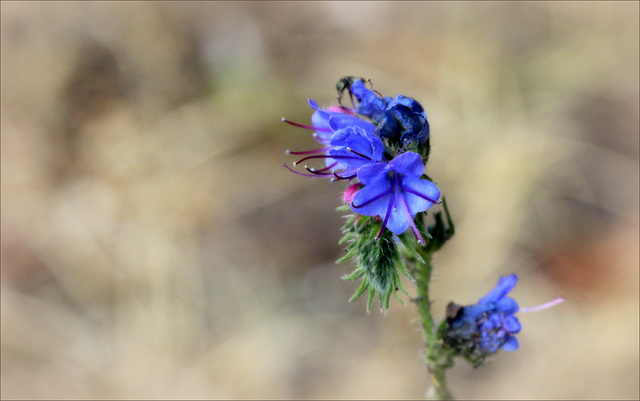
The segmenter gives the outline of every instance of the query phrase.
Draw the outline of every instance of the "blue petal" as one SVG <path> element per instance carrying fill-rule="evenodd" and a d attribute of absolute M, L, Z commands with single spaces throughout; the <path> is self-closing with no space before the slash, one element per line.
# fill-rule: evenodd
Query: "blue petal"
<path fill-rule="evenodd" d="M 412 113 L 417 114 L 424 114 L 424 110 L 419 102 L 411 98 L 400 95 L 397 95 L 395 100 L 391 101 L 386 109 L 395 109 L 399 108 L 399 106 L 408 108 Z"/>
<path fill-rule="evenodd" d="M 392 210 L 386 227 L 395 234 L 400 235 L 406 231 L 410 227 L 412 220 L 412 216 L 409 215 L 404 206 L 399 204 L 397 199 L 395 199 L 395 204 Z M 384 214 L 380 216 L 384 219 Z"/>
<path fill-rule="evenodd" d="M 337 131 L 332 138 L 330 144 L 333 146 L 341 146 L 350 148 L 354 151 L 364 155 L 370 158 L 370 162 L 378 162 L 382 161 L 384 149 L 384 145 L 380 139 L 373 134 L 367 133 L 364 129 L 357 127 L 350 127 L 339 130 L 346 135 L 337 136 Z"/>
<path fill-rule="evenodd" d="M 515 300 L 509 297 L 506 297 L 499 300 L 495 304 L 497 312 L 498 311 L 505 314 L 513 314 L 519 311 L 519 306 Z"/>
<path fill-rule="evenodd" d="M 488 294 L 484 297 L 480 299 L 478 303 L 487 303 L 496 302 L 506 296 L 506 294 L 512 290 L 516 284 L 517 280 L 517 276 L 513 273 L 512 275 L 501 277 L 497 286 Z"/>
<path fill-rule="evenodd" d="M 307 99 L 309 105 L 315 110 L 320 111 L 321 109 L 315 101 L 311 99 Z"/>
<path fill-rule="evenodd" d="M 311 118 L 312 126 L 318 128 L 328 128 L 330 129 L 329 121 L 330 115 L 330 113 L 321 110 L 317 110 L 312 114 Z"/>
<path fill-rule="evenodd" d="M 323 129 L 333 130 L 330 124 L 330 118 L 336 114 L 341 114 L 343 113 L 329 112 L 321 109 L 315 101 L 308 99 L 309 105 L 316 111 L 312 114 L 311 119 L 312 126 L 318 129 L 317 133 L 320 143 L 326 143 L 330 138 L 333 132 L 321 130 Z"/>
<path fill-rule="evenodd" d="M 377 216 L 379 215 L 383 217 L 386 213 L 392 194 L 392 184 L 386 175 L 378 175 L 377 178 L 361 189 L 357 193 L 354 197 L 351 206 L 352 210 L 359 214 L 370 216 Z M 376 165 L 363 167 L 358 171 L 358 175 L 364 169 L 375 166 Z M 359 206 L 361 207 L 354 207 L 354 205 Z"/>
<path fill-rule="evenodd" d="M 400 141 L 403 143 L 408 143 L 412 141 L 416 141 L 420 143 L 425 142 L 429 137 L 429 125 L 426 119 L 419 129 L 408 131 L 402 134 Z"/>
<path fill-rule="evenodd" d="M 354 134 L 354 130 L 349 127 L 347 128 L 339 129 L 334 132 L 331 137 L 330 144 L 333 147 L 344 147 L 348 146 L 347 142 L 350 136 Z"/>
<path fill-rule="evenodd" d="M 413 152 L 406 152 L 397 156 L 391 161 L 389 163 L 389 169 L 401 174 L 409 176 L 419 177 L 423 174 L 424 170 L 424 166 L 421 157 L 417 153 Z"/>
<path fill-rule="evenodd" d="M 402 132 L 403 128 L 398 121 L 393 115 L 389 113 L 385 113 L 379 120 L 379 124 L 376 132 L 380 137 L 397 138 Z"/>
<path fill-rule="evenodd" d="M 460 319 L 466 322 L 471 321 L 475 322 L 479 316 L 487 312 L 490 312 L 492 308 L 491 305 L 483 304 L 478 304 L 474 305 L 469 305 L 464 307 L 462 315 Z"/>
<path fill-rule="evenodd" d="M 505 351 L 514 351 L 518 349 L 519 347 L 519 343 L 516 337 L 509 334 L 506 338 L 505 342 L 502 344 L 501 349 Z"/>
<path fill-rule="evenodd" d="M 372 90 L 368 89 L 362 81 L 359 80 L 352 83 L 350 87 L 351 92 L 357 99 L 359 103 L 363 106 L 367 107 L 377 99 L 377 95 Z"/>
<path fill-rule="evenodd" d="M 490 331 L 496 328 L 495 322 L 493 322 L 490 318 L 489 320 L 483 321 L 479 326 L 479 330 L 482 334 L 484 338 L 485 337 L 488 336 Z"/>
<path fill-rule="evenodd" d="M 400 139 L 402 143 L 407 144 L 414 141 L 420 143 L 426 141 L 429 135 L 429 126 L 426 114 L 420 104 L 413 99 L 398 95 L 395 100 L 391 101 L 386 108 L 384 117 L 381 121 L 378 131 L 381 136 L 396 137 L 401 135 Z"/>
<path fill-rule="evenodd" d="M 384 115 L 384 111 L 388 104 L 393 99 L 389 98 L 380 98 L 371 90 L 366 88 L 363 82 L 358 80 L 351 85 L 350 89 L 351 93 L 355 96 L 359 104 L 356 110 L 357 113 L 370 117 L 375 121 L 378 121 Z"/>
<path fill-rule="evenodd" d="M 503 320 L 502 316 L 498 314 L 494 313 L 489 316 L 489 320 L 487 321 L 491 322 L 492 329 L 493 328 L 497 328 L 502 326 Z"/>
<path fill-rule="evenodd" d="M 503 322 L 503 328 L 508 332 L 514 334 L 520 332 L 521 328 L 521 325 L 519 321 L 516 316 L 511 315 L 507 315 L 509 316 L 506 316 Z"/>
<path fill-rule="evenodd" d="M 479 346 L 484 349 L 487 353 L 493 353 L 497 351 L 499 347 L 499 345 L 493 337 L 494 336 L 491 336 L 487 338 L 484 338 L 478 342 Z"/>
<path fill-rule="evenodd" d="M 379 177 L 387 175 L 387 163 L 381 162 L 380 163 L 372 164 L 361 167 L 358 171 L 357 175 L 359 180 L 363 185 L 368 186 Z M 391 183 L 388 184 L 391 185 Z"/>
<path fill-rule="evenodd" d="M 402 185 L 404 189 L 403 194 L 408 204 L 412 216 L 415 216 L 417 213 L 425 211 L 435 204 L 430 201 L 414 193 L 418 193 L 427 198 L 437 201 L 440 195 L 440 192 L 436 185 L 427 180 L 405 175 L 402 178 Z"/>
<path fill-rule="evenodd" d="M 332 135 L 332 131 L 324 131 L 324 129 L 331 129 L 329 123 L 330 113 L 320 110 L 313 112 L 311 119 L 311 125 L 317 129 L 316 132 L 317 135 L 316 140 L 321 143 L 326 144 Z"/>
<path fill-rule="evenodd" d="M 356 126 L 364 130 L 369 133 L 373 133 L 376 128 L 374 124 L 351 115 L 341 113 L 337 113 L 332 115 L 329 119 L 329 127 L 335 131 L 339 129 L 351 126 Z"/>
<path fill-rule="evenodd" d="M 333 148 L 327 153 L 341 163 L 348 170 L 355 170 L 367 164 L 375 163 L 381 161 L 384 150 L 384 146 L 380 139 L 373 134 L 369 134 L 359 127 L 349 127 L 340 129 L 333 134 L 330 140 L 330 144 Z"/>

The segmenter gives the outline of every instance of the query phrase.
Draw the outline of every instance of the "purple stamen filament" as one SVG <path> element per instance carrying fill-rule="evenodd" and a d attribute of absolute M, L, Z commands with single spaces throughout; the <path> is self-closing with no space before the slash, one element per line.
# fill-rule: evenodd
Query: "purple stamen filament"
<path fill-rule="evenodd" d="M 346 148 L 346 150 L 351 152 L 361 157 L 370 161 L 371 159 L 371 158 L 367 156 L 356 151 L 349 147 Z"/>
<path fill-rule="evenodd" d="M 287 154 L 300 155 L 316 154 L 319 153 L 324 152 L 332 148 L 328 147 L 325 147 L 325 148 L 316 149 L 307 151 L 294 152 L 287 150 Z"/>
<path fill-rule="evenodd" d="M 296 165 L 304 161 L 312 159 L 323 159 L 327 158 L 332 159 L 359 159 L 359 157 L 354 156 L 338 155 L 332 156 L 334 155 L 311 155 L 313 156 L 308 156 L 294 163 L 294 165 Z"/>
<path fill-rule="evenodd" d="M 347 176 L 341 176 L 334 172 L 333 174 L 337 179 L 342 180 L 350 180 L 356 177 L 357 175 L 358 174 L 354 174 Z"/>
<path fill-rule="evenodd" d="M 406 213 L 410 222 L 410 225 L 414 234 L 414 235 L 418 241 L 421 245 L 426 245 L 426 243 L 420 233 L 415 224 L 411 215 L 411 214 L 406 196 L 402 196 L 402 202 Z M 403 187 L 402 183 L 402 180 L 398 180 L 399 186 L 403 191 L 407 190 Z"/>
<path fill-rule="evenodd" d="M 351 175 L 347 176 L 341 176 L 334 172 L 325 172 L 335 166 L 338 162 L 336 162 L 325 168 L 318 170 L 305 166 L 305 169 L 311 173 L 312 175 L 301 173 L 296 173 L 301 175 L 308 176 L 321 176 L 323 177 L 334 176 L 336 180 L 350 180 L 356 177 L 356 174 Z M 285 165 L 291 172 L 292 170 Z"/>
<path fill-rule="evenodd" d="M 324 171 L 329 170 L 336 166 L 338 163 L 339 162 L 335 162 L 324 168 L 316 170 L 315 168 L 314 171 L 316 173 L 326 172 Z"/>
<path fill-rule="evenodd" d="M 282 117 L 282 121 L 291 125 L 302 128 L 310 130 L 312 130 L 324 132 L 331 132 L 333 131 L 329 128 L 313 127 L 314 126 L 305 125 L 289 121 Z"/>
<path fill-rule="evenodd" d="M 282 166 L 284 167 L 293 173 L 299 175 L 308 177 L 312 177 L 316 178 L 319 177 L 323 177 L 327 175 L 323 174 L 307 174 L 296 171 L 291 168 L 283 162 Z"/>
<path fill-rule="evenodd" d="M 549 302 L 542 305 L 537 306 L 528 308 L 522 308 L 518 311 L 524 313 L 529 312 L 533 312 L 538 311 L 552 307 L 564 301 L 565 299 L 561 297 Z"/>
<path fill-rule="evenodd" d="M 367 205 L 374 202 L 379 199 L 387 195 L 392 192 L 392 189 L 391 189 L 387 191 L 370 199 L 366 201 L 362 204 L 360 205 L 356 205 L 353 201 L 351 205 L 354 208 L 359 208 Z"/>
<path fill-rule="evenodd" d="M 435 204 L 439 204 L 442 202 L 439 200 L 434 200 L 410 188 L 404 187 L 401 183 L 400 186 L 403 191 L 404 191 L 420 197 L 426 200 Z"/>

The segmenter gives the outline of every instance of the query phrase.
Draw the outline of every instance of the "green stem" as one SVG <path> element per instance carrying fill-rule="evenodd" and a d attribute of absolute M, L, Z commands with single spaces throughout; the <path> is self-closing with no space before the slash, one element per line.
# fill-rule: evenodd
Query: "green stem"
<path fill-rule="evenodd" d="M 432 384 L 432 390 L 429 391 L 430 398 L 442 400 L 443 399 L 453 399 L 453 394 L 448 390 L 446 379 L 446 370 L 450 365 L 451 359 L 444 350 L 441 343 L 438 339 L 437 328 L 431 313 L 431 303 L 429 295 L 429 286 L 432 270 L 431 257 L 433 251 L 423 248 L 418 250 L 425 263 L 419 260 L 415 260 L 416 264 L 415 276 L 417 287 L 417 307 L 423 330 L 424 339 L 427 349 L 427 358 L 426 356 L 427 367 Z"/>

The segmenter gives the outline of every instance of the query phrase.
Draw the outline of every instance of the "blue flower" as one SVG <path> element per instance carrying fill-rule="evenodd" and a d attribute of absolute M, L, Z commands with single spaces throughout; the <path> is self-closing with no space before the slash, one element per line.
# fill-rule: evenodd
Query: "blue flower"
<path fill-rule="evenodd" d="M 475 305 L 461 306 L 451 302 L 447 307 L 446 330 L 444 334 L 444 342 L 457 350 L 465 357 L 476 366 L 481 365 L 486 356 L 496 353 L 500 349 L 506 351 L 515 351 L 519 348 L 518 340 L 515 335 L 520 332 L 521 326 L 515 313 L 533 312 L 548 308 L 563 302 L 565 298 L 558 298 L 548 303 L 530 308 L 521 309 L 513 298 L 506 297 L 508 293 L 515 287 L 518 277 L 514 274 L 500 278 L 495 288 L 479 300 Z"/>
<path fill-rule="evenodd" d="M 496 287 L 475 304 L 462 307 L 452 302 L 447 307 L 446 331 L 443 338 L 446 343 L 459 351 L 476 366 L 480 365 L 486 356 L 495 353 L 501 349 L 505 351 L 516 351 L 519 347 L 519 343 L 515 335 L 521 331 L 521 325 L 515 314 L 519 312 L 532 312 L 548 308 L 564 301 L 561 297 L 545 304 L 530 308 L 520 309 L 518 303 L 507 295 L 515 286 L 517 282 L 517 277 L 514 273 L 508 276 L 501 277 Z"/>
<path fill-rule="evenodd" d="M 388 163 L 367 164 L 358 170 L 357 175 L 360 182 L 364 187 L 358 191 L 351 204 L 352 210 L 362 215 L 373 216 L 379 216 L 382 220 L 382 226 L 378 235 L 379 237 L 385 228 L 398 235 L 402 234 L 410 227 L 420 243 L 425 243 L 413 221 L 416 214 L 425 211 L 438 202 L 440 191 L 433 183 L 425 179 L 420 179 L 425 169 L 419 154 L 412 152 L 406 152 L 396 157 Z"/>
<path fill-rule="evenodd" d="M 375 125 L 358 117 L 347 108 L 337 107 L 329 107 L 327 111 L 320 108 L 315 101 L 308 99 L 308 103 L 315 111 L 312 115 L 311 119 L 313 128 L 317 131 L 315 136 L 318 141 L 322 143 L 327 143 L 334 132 L 342 128 L 356 126 L 368 132 L 373 133 L 375 129 Z"/>
<path fill-rule="evenodd" d="M 351 126 L 337 130 L 330 139 L 330 147 L 328 154 L 332 158 L 326 162 L 331 164 L 333 160 L 337 161 L 336 169 L 343 169 L 343 174 L 347 177 L 337 177 L 348 179 L 355 178 L 358 170 L 364 166 L 382 161 L 385 148 L 380 138 L 372 134 L 357 126 Z"/>
<path fill-rule="evenodd" d="M 369 117 L 377 124 L 376 134 L 384 138 L 398 138 L 405 148 L 413 147 L 418 144 L 426 142 L 429 138 L 429 126 L 426 113 L 420 103 L 413 99 L 400 95 L 393 99 L 389 97 L 379 97 L 374 91 L 367 89 L 362 81 L 355 81 L 351 86 L 350 90 L 355 96 L 359 104 L 355 109 L 356 113 Z"/>
<path fill-rule="evenodd" d="M 415 100 L 398 94 L 395 100 L 389 103 L 381 120 L 378 129 L 378 135 L 382 137 L 387 137 L 392 138 L 399 137 L 402 144 L 405 148 L 413 147 L 419 143 L 423 143 L 429 139 L 429 125 L 427 120 L 426 113 L 421 105 Z"/>
<path fill-rule="evenodd" d="M 466 352 L 480 356 L 494 353 L 501 349 L 508 351 L 515 351 L 520 346 L 515 335 L 522 329 L 518 319 L 513 315 L 520 309 L 515 299 L 505 296 L 515 287 L 518 277 L 514 274 L 507 276 L 501 277 L 497 286 L 488 294 L 479 300 L 477 304 L 463 307 L 457 310 L 455 316 L 449 316 L 448 323 L 448 332 L 447 336 L 449 340 L 464 347 Z"/>
<path fill-rule="evenodd" d="M 297 172 L 283 163 L 284 167 L 296 174 L 313 177 L 331 177 L 335 179 L 346 179 L 336 174 L 337 170 L 345 170 L 351 179 L 355 177 L 355 169 L 367 163 L 381 161 L 384 150 L 384 146 L 378 137 L 374 136 L 375 125 L 358 117 L 351 110 L 341 107 L 331 107 L 326 110 L 321 109 L 314 100 L 308 99 L 309 105 L 315 110 L 311 117 L 312 126 L 292 122 L 283 118 L 282 121 L 295 126 L 315 131 L 313 137 L 326 147 L 299 152 L 287 151 L 287 154 L 301 155 L 306 156 L 293 164 L 295 165 L 311 159 L 324 159 L 326 168 L 317 169 L 305 167 L 309 174 Z M 353 148 L 355 152 L 351 152 L 346 148 Z"/>
<path fill-rule="evenodd" d="M 390 97 L 380 97 L 372 90 L 366 88 L 364 82 L 358 80 L 353 82 L 350 88 L 350 91 L 356 98 L 358 105 L 354 111 L 359 114 L 369 117 L 377 123 L 384 115 L 386 108 L 393 99 Z"/>

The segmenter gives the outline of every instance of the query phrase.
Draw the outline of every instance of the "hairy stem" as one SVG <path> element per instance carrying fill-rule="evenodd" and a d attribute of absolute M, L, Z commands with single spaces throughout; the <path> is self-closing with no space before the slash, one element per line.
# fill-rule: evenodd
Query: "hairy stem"
<path fill-rule="evenodd" d="M 416 260 L 415 276 L 417 287 L 417 306 L 419 317 L 423 330 L 423 336 L 427 349 L 427 354 L 426 359 L 428 372 L 432 383 L 432 387 L 428 393 L 429 398 L 441 400 L 444 399 L 453 399 L 453 394 L 448 390 L 446 379 L 446 370 L 450 365 L 451 359 L 443 349 L 441 342 L 438 338 L 438 329 L 431 313 L 431 303 L 429 293 L 429 285 L 431 277 L 432 269 L 431 259 L 432 251 L 428 249 L 420 249 L 419 252 L 424 262 Z"/>

